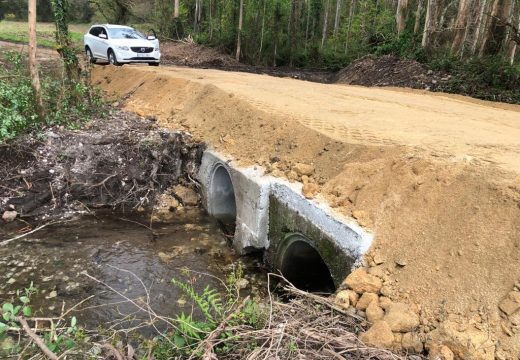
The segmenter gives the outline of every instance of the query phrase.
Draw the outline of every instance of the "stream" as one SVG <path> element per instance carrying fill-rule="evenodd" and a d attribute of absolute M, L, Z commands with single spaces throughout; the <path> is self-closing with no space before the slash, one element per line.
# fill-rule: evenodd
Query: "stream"
<path fill-rule="evenodd" d="M 106 328 L 124 328 L 137 327 L 143 335 L 150 334 L 150 327 L 138 325 L 149 319 L 148 315 L 123 298 L 130 299 L 140 306 L 150 305 L 157 314 L 172 317 L 182 312 L 189 313 L 193 311 L 190 299 L 171 282 L 172 278 L 192 284 L 197 291 L 201 291 L 208 285 L 224 293 L 225 288 L 219 279 L 225 279 L 240 260 L 244 268 L 244 277 L 240 284 L 245 294 L 260 295 L 264 291 L 266 274 L 261 260 L 253 257 L 238 257 L 215 222 L 200 209 L 195 208 L 178 213 L 166 223 L 153 223 L 153 233 L 149 230 L 150 216 L 106 213 L 78 217 L 70 221 L 52 225 L 0 248 L 0 303 L 14 300 L 17 290 L 28 287 L 32 282 L 39 291 L 30 298 L 34 315 L 44 317 L 55 316 L 92 296 L 89 300 L 80 304 L 72 314 L 76 315 L 81 326 L 88 329 L 94 329 L 101 325 Z M 97 280 L 87 277 L 85 272 Z"/>

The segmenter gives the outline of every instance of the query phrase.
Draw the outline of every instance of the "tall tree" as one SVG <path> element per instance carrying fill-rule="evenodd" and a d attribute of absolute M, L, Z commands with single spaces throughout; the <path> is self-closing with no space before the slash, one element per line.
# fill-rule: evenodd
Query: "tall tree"
<path fill-rule="evenodd" d="M 36 0 L 28 0 L 28 14 L 29 36 L 29 66 L 32 85 L 33 90 L 35 95 L 37 111 L 40 120 L 44 120 L 44 109 L 41 94 L 41 86 L 40 82 L 38 69 L 36 55 L 37 43 L 36 34 L 36 27 L 37 7 Z"/>
<path fill-rule="evenodd" d="M 482 42 L 480 52 L 480 56 L 498 54 L 502 47 L 506 36 L 507 20 L 509 18 L 512 7 L 512 0 L 494 0 L 493 6 L 488 27 Z"/>
<path fill-rule="evenodd" d="M 399 36 L 404 30 L 406 25 L 407 10 L 408 4 L 408 0 L 398 0 L 396 15 L 396 31 Z"/>
<path fill-rule="evenodd" d="M 424 0 L 418 0 L 417 3 L 417 8 L 415 14 L 414 35 L 415 33 L 416 35 L 419 31 L 420 30 L 421 18 L 423 3 Z"/>
<path fill-rule="evenodd" d="M 52 2 L 56 27 L 56 36 L 57 50 L 64 62 L 67 78 L 71 83 L 76 84 L 80 81 L 81 69 L 69 34 L 68 25 L 68 15 L 69 7 L 68 0 L 51 0 Z"/>
<path fill-rule="evenodd" d="M 239 15 L 238 34 L 237 40 L 236 53 L 235 57 L 237 61 L 239 61 L 241 52 L 241 38 L 243 23 L 243 18 L 244 0 L 240 0 Z"/>
<path fill-rule="evenodd" d="M 451 46 L 452 53 L 457 54 L 461 51 L 461 46 L 467 33 L 467 22 L 470 6 L 470 0 L 460 0 L 456 19 L 454 25 L 454 39 L 452 43 L 452 48 Z"/>
<path fill-rule="evenodd" d="M 337 36 L 339 29 L 340 22 L 341 8 L 341 0 L 336 0 L 336 8 L 334 25 L 334 29 L 333 33 L 335 37 Z"/>

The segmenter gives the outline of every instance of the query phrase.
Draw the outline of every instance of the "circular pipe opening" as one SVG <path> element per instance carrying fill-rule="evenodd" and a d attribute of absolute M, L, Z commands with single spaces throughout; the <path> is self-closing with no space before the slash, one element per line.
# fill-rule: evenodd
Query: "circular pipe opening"
<path fill-rule="evenodd" d="M 213 172 L 210 188 L 209 196 L 210 212 L 213 217 L 225 224 L 234 224 L 236 220 L 236 205 L 235 194 L 233 184 L 229 173 L 225 167 L 221 165 L 218 165 Z"/>
<path fill-rule="evenodd" d="M 309 292 L 315 292 L 330 293 L 334 292 L 336 288 L 330 272 L 325 262 L 317 250 L 310 244 L 306 238 L 300 235 L 291 235 L 287 241 L 287 244 L 280 255 L 279 260 L 279 269 L 284 277 L 296 287 Z"/>

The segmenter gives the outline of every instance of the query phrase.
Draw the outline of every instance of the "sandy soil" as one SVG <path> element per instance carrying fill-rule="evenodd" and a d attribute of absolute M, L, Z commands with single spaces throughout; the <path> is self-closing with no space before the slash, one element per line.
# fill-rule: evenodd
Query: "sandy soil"
<path fill-rule="evenodd" d="M 156 117 L 161 125 L 189 131 L 245 164 L 258 163 L 274 175 L 316 184 L 320 191 L 318 198 L 329 203 L 335 210 L 353 218 L 375 233 L 375 244 L 366 259 L 372 270 L 384 279 L 387 297 L 412 302 L 421 307 L 421 331 L 425 333 L 434 328 L 450 314 L 460 315 L 490 332 L 497 348 L 515 356 L 520 355 L 520 330 L 505 335 L 503 328 L 506 321 L 497 306 L 520 278 L 520 107 L 482 102 L 471 99 L 412 91 L 320 84 L 251 74 L 180 68 L 99 67 L 94 70 L 94 83 L 100 85 L 127 110 L 143 115 Z M 299 176 L 293 169 L 297 162 L 313 165 L 315 173 L 309 178 Z"/>

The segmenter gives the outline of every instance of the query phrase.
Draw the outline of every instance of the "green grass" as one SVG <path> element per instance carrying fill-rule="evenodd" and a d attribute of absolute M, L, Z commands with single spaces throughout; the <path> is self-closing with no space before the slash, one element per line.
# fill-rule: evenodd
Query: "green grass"
<path fill-rule="evenodd" d="M 0 21 L 0 40 L 22 43 L 28 43 L 28 26 L 27 22 L 4 21 Z M 39 46 L 55 47 L 55 27 L 54 23 L 37 23 L 37 41 Z M 81 44 L 83 40 L 83 36 L 90 26 L 89 24 L 71 24 L 69 27 L 72 40 L 76 44 Z"/>

